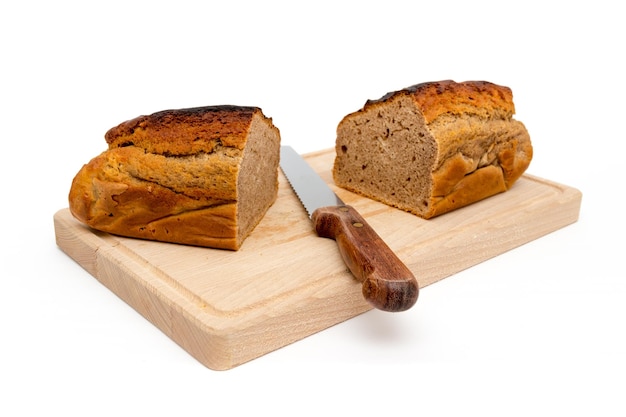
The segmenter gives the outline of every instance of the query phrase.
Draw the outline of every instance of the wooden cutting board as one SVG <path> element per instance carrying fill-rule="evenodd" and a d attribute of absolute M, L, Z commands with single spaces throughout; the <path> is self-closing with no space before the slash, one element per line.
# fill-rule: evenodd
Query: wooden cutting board
<path fill-rule="evenodd" d="M 238 252 L 234 252 L 123 238 L 92 230 L 74 219 L 66 207 L 53 215 L 57 245 L 92 275 L 151 322 L 208 368 L 219 370 L 229 369 L 371 309 L 361 296 L 361 286 L 345 267 L 334 241 L 317 237 L 305 212 L 281 172 L 278 199 Z M 426 220 L 333 186 L 331 174 L 334 152 L 326 150 L 304 156 L 313 167 L 347 204 L 353 205 L 413 272 L 422 287 L 577 221 L 582 195 L 576 189 L 528 175 L 524 176 L 507 192 L 430 220 Z"/>

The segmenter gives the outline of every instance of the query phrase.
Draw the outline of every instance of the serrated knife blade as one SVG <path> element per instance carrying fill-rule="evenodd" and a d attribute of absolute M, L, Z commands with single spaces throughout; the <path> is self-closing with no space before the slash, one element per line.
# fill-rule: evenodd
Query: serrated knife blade
<path fill-rule="evenodd" d="M 280 165 L 292 188 L 296 194 L 310 217 L 317 208 L 328 206 L 344 206 L 343 202 L 301 156 L 291 146 L 281 146 L 281 152 Z"/>
<path fill-rule="evenodd" d="M 291 146 L 281 146 L 280 166 L 285 176 L 313 222 L 315 230 L 318 236 L 335 240 L 345 263 L 355 277 L 363 283 L 362 292 L 366 300 L 373 306 L 381 310 L 395 312 L 407 310 L 414 305 L 418 297 L 419 287 L 416 279 L 412 273 L 354 208 L 344 203 L 302 157 Z"/>

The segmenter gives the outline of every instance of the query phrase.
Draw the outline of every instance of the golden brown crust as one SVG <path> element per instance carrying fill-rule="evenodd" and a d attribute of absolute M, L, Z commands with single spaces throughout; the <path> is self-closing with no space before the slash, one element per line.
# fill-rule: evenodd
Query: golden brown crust
<path fill-rule="evenodd" d="M 459 115 L 464 114 L 473 114 L 483 118 L 495 118 L 508 119 L 512 117 L 515 111 L 510 88 L 485 81 L 469 81 L 458 83 L 451 80 L 422 83 L 389 93 L 377 100 L 369 100 L 364 107 L 377 103 L 383 103 L 399 95 L 410 95 L 422 112 L 426 123 L 431 123 L 438 117 L 445 114 Z"/>
<path fill-rule="evenodd" d="M 377 100 L 368 100 L 362 109 L 343 118 L 337 129 L 337 156 L 333 170 L 335 182 L 342 187 L 426 218 L 430 218 L 464 206 L 509 189 L 528 167 L 532 158 L 532 147 L 528 133 L 522 123 L 513 119 L 515 109 L 510 88 L 483 81 L 472 81 L 461 83 L 446 81 L 418 84 L 405 89 L 389 93 Z"/>
<path fill-rule="evenodd" d="M 225 106 L 165 111 L 127 121 L 112 129 L 105 135 L 110 148 L 93 159 L 80 170 L 73 181 L 69 196 L 70 210 L 76 218 L 95 229 L 124 236 L 200 246 L 237 250 L 276 199 L 277 191 L 277 171 L 280 137 L 278 130 L 257 108 Z M 259 175 L 250 186 L 258 187 L 256 198 L 252 199 L 240 180 L 244 158 L 249 158 L 245 165 L 259 165 Z M 247 207 L 247 213 L 241 213 L 241 207 Z M 248 148 L 254 148 L 254 152 L 245 153 Z"/>
<path fill-rule="evenodd" d="M 105 138 L 110 148 L 126 146 L 132 144 L 153 153 L 175 155 L 191 155 L 200 152 L 211 152 L 219 145 L 240 149 L 244 147 L 252 116 L 261 113 L 260 108 L 226 105 L 161 111 L 147 116 L 141 116 L 125 122 L 111 129 L 105 134 Z"/>

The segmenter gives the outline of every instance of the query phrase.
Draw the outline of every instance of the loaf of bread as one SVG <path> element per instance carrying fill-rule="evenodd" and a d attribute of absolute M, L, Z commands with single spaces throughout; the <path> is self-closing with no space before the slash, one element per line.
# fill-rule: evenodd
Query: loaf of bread
<path fill-rule="evenodd" d="M 529 135 L 524 125 L 512 117 L 515 112 L 511 89 L 484 81 L 474 81 L 459 83 L 448 80 L 420 84 L 387 94 L 380 99 L 367 101 L 363 108 L 344 117 L 337 127 L 336 157 L 333 169 L 334 181 L 338 186 L 428 219 L 508 190 L 529 166 L 533 151 Z"/>
<path fill-rule="evenodd" d="M 124 122 L 108 131 L 105 136 L 108 149 L 85 165 L 74 178 L 69 195 L 70 212 L 78 219 L 94 229 L 122 236 L 222 249 L 238 250 L 244 241 L 277 198 L 278 186 L 278 167 L 280 151 L 280 134 L 270 118 L 265 117 L 260 108 L 233 106 L 204 107 L 163 111 Z"/>

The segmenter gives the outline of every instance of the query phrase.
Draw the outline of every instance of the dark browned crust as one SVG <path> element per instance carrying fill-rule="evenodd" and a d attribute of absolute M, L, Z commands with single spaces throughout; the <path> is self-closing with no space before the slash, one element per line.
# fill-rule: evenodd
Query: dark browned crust
<path fill-rule="evenodd" d="M 379 99 L 366 101 L 365 107 L 386 102 L 400 94 L 410 95 L 421 109 L 427 124 L 443 114 L 474 114 L 486 118 L 496 118 L 507 119 L 512 117 L 515 112 L 512 96 L 512 92 L 510 88 L 485 81 L 469 81 L 458 83 L 451 80 L 421 83 L 400 90 L 388 93 Z"/>
<path fill-rule="evenodd" d="M 166 110 L 148 115 L 140 116 L 122 123 L 111 129 L 105 134 L 105 138 L 110 148 L 132 145 L 144 148 L 148 152 L 178 156 L 195 154 L 199 152 L 212 152 L 218 145 L 243 149 L 247 132 L 254 114 L 261 113 L 261 109 L 254 107 L 226 105 L 210 106 L 183 109 Z"/>

